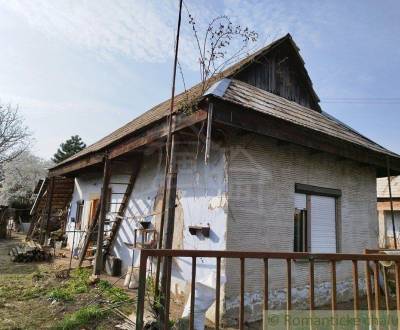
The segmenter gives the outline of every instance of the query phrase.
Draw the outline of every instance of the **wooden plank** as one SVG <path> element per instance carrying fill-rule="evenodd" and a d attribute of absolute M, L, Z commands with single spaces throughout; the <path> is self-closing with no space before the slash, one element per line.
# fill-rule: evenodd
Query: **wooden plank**
<path fill-rule="evenodd" d="M 311 311 L 315 309 L 315 305 L 314 288 L 314 260 L 310 260 L 309 265 L 309 283 L 310 287 L 309 292 L 309 307 Z"/>
<path fill-rule="evenodd" d="M 214 258 L 218 257 L 225 258 L 265 259 L 263 258 L 274 259 L 281 259 L 304 260 L 308 261 L 311 257 L 315 261 L 341 261 L 345 260 L 352 261 L 350 260 L 364 261 L 368 260 L 373 261 L 379 260 L 380 261 L 389 261 L 400 262 L 400 255 L 376 254 L 364 254 L 342 253 L 317 253 L 295 252 L 272 252 L 250 251 L 202 250 L 188 250 L 152 249 L 150 250 L 144 250 L 143 253 L 145 253 L 149 256 L 158 257 L 172 256 L 173 257 L 193 257 Z"/>
<path fill-rule="evenodd" d="M 141 253 L 140 257 L 139 278 L 138 293 L 137 297 L 136 320 L 136 330 L 143 330 L 143 325 L 144 307 L 146 292 L 146 278 L 147 274 L 146 270 L 147 264 L 147 256 L 145 253 Z"/>
<path fill-rule="evenodd" d="M 329 136 L 286 121 L 272 116 L 253 111 L 249 111 L 234 104 L 228 104 L 215 99 L 213 115 L 215 122 L 232 127 L 268 136 L 302 146 L 336 155 L 362 163 L 369 164 L 378 167 L 378 176 L 386 176 L 386 155 L 352 143 Z M 400 160 L 391 158 L 391 168 L 396 171 L 396 175 L 400 173 Z"/>
<path fill-rule="evenodd" d="M 397 318 L 397 322 L 398 328 L 400 325 L 400 262 L 396 262 L 395 265 L 395 276 L 396 294 L 396 300 Z"/>
<path fill-rule="evenodd" d="M 371 278 L 371 274 L 369 265 L 369 261 L 366 261 L 365 264 L 365 269 L 366 285 L 367 301 L 367 305 L 369 318 L 373 317 L 372 316 L 371 312 L 373 307 L 372 304 L 372 295 Z"/>
<path fill-rule="evenodd" d="M 192 266 L 191 285 L 191 292 L 190 309 L 190 313 L 189 328 L 192 330 L 194 329 L 194 320 L 195 300 L 195 292 L 196 272 L 196 257 L 193 257 L 192 260 Z"/>
<path fill-rule="evenodd" d="M 382 267 L 383 273 L 383 279 L 384 289 L 385 303 L 387 311 L 388 313 L 390 310 L 390 300 L 388 284 L 387 275 L 387 271 L 386 267 Z"/>
<path fill-rule="evenodd" d="M 292 307 L 291 288 L 292 290 L 291 277 L 291 259 L 286 259 L 287 265 L 287 311 L 290 311 Z"/>
<path fill-rule="evenodd" d="M 379 277 L 379 262 L 377 261 L 375 261 L 374 274 L 374 285 L 375 301 L 375 305 L 376 315 L 379 320 L 380 313 L 379 312 L 379 311 L 381 307 L 380 304 L 380 296 Z"/>
<path fill-rule="evenodd" d="M 331 308 L 333 316 L 335 315 L 335 312 L 337 308 L 337 294 L 336 275 L 336 261 L 332 260 L 331 263 L 331 283 L 332 287 L 331 296 Z"/>
<path fill-rule="evenodd" d="M 165 137 L 168 132 L 168 127 L 166 119 L 156 123 L 155 123 L 139 132 L 118 141 L 113 142 L 113 145 L 108 146 L 109 159 L 113 159 Z M 80 158 L 53 168 L 49 172 L 49 176 L 65 175 L 78 170 L 101 163 L 103 160 L 104 150 L 99 150 L 94 153 L 80 157 Z M 181 114 L 176 116 L 175 124 L 172 130 L 173 133 L 207 119 L 207 112 L 201 109 L 190 115 Z"/>
<path fill-rule="evenodd" d="M 359 300 L 359 294 L 358 275 L 358 268 L 357 261 L 353 260 L 352 261 L 352 267 L 353 287 L 353 296 L 354 310 L 355 318 L 359 317 L 358 316 L 358 310 L 360 309 Z"/>
<path fill-rule="evenodd" d="M 268 258 L 263 258 L 264 264 L 264 292 L 263 311 L 263 329 L 267 329 L 268 321 L 269 298 L 269 262 Z"/>
<path fill-rule="evenodd" d="M 215 329 L 219 330 L 220 316 L 220 294 L 221 274 L 221 258 L 219 257 L 217 257 L 216 264 L 216 294 L 215 313 Z"/>
<path fill-rule="evenodd" d="M 239 329 L 242 330 L 244 329 L 244 311 L 245 305 L 244 307 L 245 302 L 244 301 L 245 281 L 245 260 L 244 258 L 240 258 L 240 309 L 239 314 L 240 312 L 239 319 Z"/>
<path fill-rule="evenodd" d="M 329 188 L 320 187 L 304 184 L 296 183 L 295 186 L 295 192 L 300 193 L 310 194 L 323 196 L 334 197 L 340 197 L 341 195 L 341 190 Z"/>

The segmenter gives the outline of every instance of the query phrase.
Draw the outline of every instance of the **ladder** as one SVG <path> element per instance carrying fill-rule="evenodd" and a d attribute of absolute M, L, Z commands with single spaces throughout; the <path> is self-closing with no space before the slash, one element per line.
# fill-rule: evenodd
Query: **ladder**
<path fill-rule="evenodd" d="M 112 197 L 108 205 L 117 205 L 118 212 L 108 212 L 110 217 L 104 221 L 105 223 L 104 238 L 102 246 L 104 252 L 104 256 L 108 254 L 114 243 L 119 229 L 123 220 L 123 216 L 128 206 L 130 197 L 142 162 L 142 156 L 140 155 L 138 160 L 134 164 L 128 182 L 124 183 L 120 182 L 116 183 L 110 182 L 110 186 L 112 184 L 127 185 L 124 193 L 111 193 L 111 195 L 118 195 L 123 194 L 122 201 L 120 202 L 112 202 Z M 80 268 L 84 260 L 93 260 L 95 257 L 99 224 L 100 210 L 100 202 L 96 208 L 94 218 L 92 224 L 88 229 L 79 256 L 79 266 Z M 103 190 L 108 192 L 108 187 L 104 187 Z M 89 251 L 92 255 L 87 255 Z"/>

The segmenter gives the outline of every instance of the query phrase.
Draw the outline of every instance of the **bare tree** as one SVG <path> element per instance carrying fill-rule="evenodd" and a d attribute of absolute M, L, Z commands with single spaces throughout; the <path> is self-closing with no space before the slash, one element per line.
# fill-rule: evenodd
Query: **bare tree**
<path fill-rule="evenodd" d="M 201 33 L 197 27 L 196 20 L 185 4 L 188 17 L 188 22 L 192 30 L 197 50 L 200 78 L 200 88 L 190 95 L 186 95 L 186 100 L 182 110 L 187 113 L 193 112 L 197 106 L 197 100 L 210 86 L 215 81 L 214 77 L 218 76 L 227 66 L 238 60 L 249 51 L 249 45 L 258 41 L 258 33 L 248 28 L 234 24 L 228 16 L 224 15 L 213 18 L 207 26 L 204 32 Z M 179 65 L 180 72 L 185 90 L 186 88 L 182 67 Z"/>
<path fill-rule="evenodd" d="M 192 27 L 198 50 L 199 56 L 199 62 L 200 76 L 202 84 L 202 93 L 208 87 L 206 83 L 209 79 L 220 72 L 233 62 L 239 59 L 245 52 L 251 42 L 256 42 L 258 38 L 258 34 L 247 27 L 243 27 L 240 25 L 234 25 L 228 16 L 219 16 L 211 20 L 205 32 L 204 37 L 200 37 L 196 27 L 196 23 L 194 18 L 188 11 L 189 23 Z"/>
<path fill-rule="evenodd" d="M 29 139 L 31 135 L 20 114 L 17 107 L 14 107 L 9 104 L 5 105 L 0 103 L 0 166 L 14 159 L 29 148 Z"/>

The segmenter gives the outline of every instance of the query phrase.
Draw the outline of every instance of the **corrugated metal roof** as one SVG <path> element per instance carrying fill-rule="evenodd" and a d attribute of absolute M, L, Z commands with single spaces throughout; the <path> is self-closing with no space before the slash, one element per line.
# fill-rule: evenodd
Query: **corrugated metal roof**
<path fill-rule="evenodd" d="M 251 109 L 313 130 L 346 141 L 351 142 L 375 151 L 397 157 L 400 156 L 388 150 L 357 132 L 333 117 L 323 112 L 319 112 L 305 107 L 281 97 L 241 81 L 236 80 L 232 80 L 221 99 L 234 103 L 243 107 Z"/>
<path fill-rule="evenodd" d="M 167 116 L 169 113 L 170 100 L 166 100 L 141 115 L 125 125 L 118 129 L 81 151 L 53 167 L 56 168 L 88 154 L 100 151 L 110 145 L 115 143 L 129 135 Z M 231 66 L 211 79 L 207 83 L 208 86 L 217 81 L 234 75 L 248 66 L 254 60 L 259 56 L 263 55 L 270 51 L 282 43 L 288 41 L 295 48 L 303 64 L 305 64 L 298 52 L 298 48 L 289 33 L 287 35 L 275 41 Z M 185 92 L 180 94 L 175 97 L 175 101 L 174 112 L 181 107 L 183 101 L 194 96 L 199 97 L 201 92 L 202 87 L 201 84 L 197 84 Z M 306 78 L 309 84 L 309 87 L 317 102 L 319 101 L 318 97 L 312 87 L 312 83 L 308 76 L 308 74 L 305 69 Z"/>
<path fill-rule="evenodd" d="M 389 189 L 387 177 L 383 178 L 381 178 L 377 179 L 377 197 L 380 198 L 389 198 Z M 391 183 L 392 197 L 396 198 L 400 198 L 400 176 L 395 176 L 397 177 L 391 177 Z"/>

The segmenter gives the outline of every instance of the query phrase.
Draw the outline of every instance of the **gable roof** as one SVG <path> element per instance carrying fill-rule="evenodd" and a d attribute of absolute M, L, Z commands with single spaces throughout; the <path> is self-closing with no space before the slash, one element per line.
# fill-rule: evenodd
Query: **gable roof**
<path fill-rule="evenodd" d="M 90 145 L 81 151 L 56 165 L 51 169 L 55 169 L 65 164 L 78 159 L 84 156 L 104 150 L 109 145 L 114 144 L 139 130 L 168 116 L 170 104 L 170 99 L 159 104 L 128 123 L 109 134 L 98 141 Z M 270 52 L 277 47 L 287 42 L 291 45 L 297 54 L 299 59 L 304 67 L 304 62 L 299 53 L 299 49 L 289 33 L 283 37 L 273 42 L 229 67 L 215 76 L 208 80 L 209 85 L 218 80 L 228 77 L 233 77 L 239 72 L 243 70 L 254 61 Z M 201 90 L 201 84 L 199 83 L 188 90 L 176 96 L 175 98 L 173 111 L 176 112 L 182 105 L 182 103 L 192 96 L 198 96 Z M 305 68 L 304 72 L 306 79 L 307 86 L 311 92 L 316 103 L 318 103 L 319 99 L 312 86 L 311 80 Z"/>
<path fill-rule="evenodd" d="M 214 96 L 242 107 L 256 111 L 312 130 L 335 138 L 340 139 L 383 154 L 395 157 L 400 157 L 400 156 L 390 151 L 364 136 L 332 116 L 324 112 L 319 112 L 300 105 L 299 104 L 241 81 L 232 79 L 227 84 L 226 79 L 224 83 L 225 89 L 222 94 L 219 90 L 219 94 L 209 93 Z"/>

